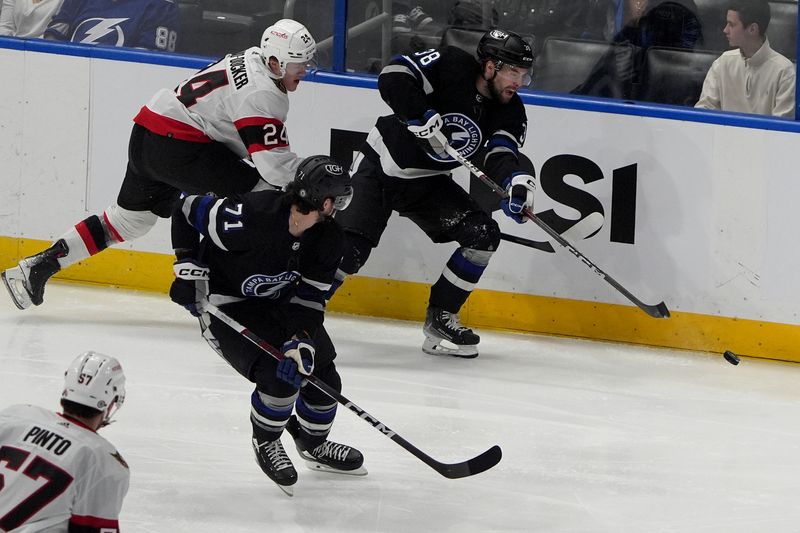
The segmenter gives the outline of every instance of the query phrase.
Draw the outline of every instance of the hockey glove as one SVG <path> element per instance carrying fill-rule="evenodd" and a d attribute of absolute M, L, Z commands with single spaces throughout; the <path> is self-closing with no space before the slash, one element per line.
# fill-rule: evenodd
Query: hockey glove
<path fill-rule="evenodd" d="M 448 138 L 442 130 L 443 121 L 441 117 L 436 111 L 429 109 L 425 113 L 422 119 L 407 121 L 407 129 L 423 144 L 423 148 L 434 155 L 441 156 L 447 155 L 445 148 L 449 143 Z"/>
<path fill-rule="evenodd" d="M 528 221 L 523 212 L 526 209 L 533 210 L 534 196 L 537 187 L 535 177 L 530 174 L 522 172 L 515 172 L 511 177 L 507 178 L 503 184 L 506 190 L 508 197 L 501 200 L 501 207 L 505 214 L 514 220 L 518 223 L 523 223 Z"/>
<path fill-rule="evenodd" d="M 315 350 L 312 339 L 303 338 L 301 339 L 293 339 L 284 343 L 281 350 L 285 358 L 278 363 L 276 375 L 280 379 L 299 389 L 305 384 L 304 376 L 309 376 L 313 371 Z"/>
<path fill-rule="evenodd" d="M 186 308 L 192 315 L 197 317 L 201 316 L 207 303 L 209 274 L 209 267 L 195 260 L 190 258 L 178 260 L 174 263 L 173 268 L 176 278 L 173 282 L 170 289 L 170 299 Z"/>

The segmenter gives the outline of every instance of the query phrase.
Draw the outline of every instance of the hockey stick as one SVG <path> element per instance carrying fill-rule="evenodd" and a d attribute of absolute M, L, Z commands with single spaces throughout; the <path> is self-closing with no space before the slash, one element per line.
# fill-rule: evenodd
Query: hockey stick
<path fill-rule="evenodd" d="M 437 461 L 414 446 L 363 409 L 348 399 L 314 375 L 305 377 L 309 383 L 351 411 L 406 450 L 442 475 L 450 479 L 456 479 L 476 475 L 493 467 L 501 460 L 502 454 L 500 447 L 496 445 L 476 457 L 463 462 L 450 464 Z M 249 341 L 274 358 L 279 361 L 285 359 L 282 353 L 212 304 L 206 304 L 204 310 L 214 316 L 239 333 Z"/>
<path fill-rule="evenodd" d="M 580 240 L 597 232 L 602 227 L 603 217 L 599 212 L 593 212 L 576 223 L 561 234 L 562 237 L 568 240 Z M 549 253 L 554 253 L 555 251 L 550 242 L 546 241 L 545 242 L 537 241 L 501 232 L 501 239 Z"/>
<path fill-rule="evenodd" d="M 513 235 L 504 233 L 501 232 L 501 239 L 506 241 L 511 242 L 542 251 L 548 253 L 554 253 L 555 251 L 551 244 L 546 241 L 544 242 L 536 241 Z"/>
<path fill-rule="evenodd" d="M 522 213 L 535 223 L 560 245 L 565 248 L 592 271 L 611 285 L 629 300 L 650 316 L 656 318 L 667 318 L 671 315 L 666 305 L 663 301 L 655 305 L 646 304 L 637 298 L 614 279 L 597 266 L 559 234 L 526 207 Z M 508 198 L 506 191 L 451 146 L 445 145 L 447 153 L 478 178 L 502 198 Z"/>

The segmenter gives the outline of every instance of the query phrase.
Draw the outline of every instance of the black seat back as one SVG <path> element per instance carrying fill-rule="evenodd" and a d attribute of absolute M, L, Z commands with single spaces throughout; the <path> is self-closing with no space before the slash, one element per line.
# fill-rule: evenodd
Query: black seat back
<path fill-rule="evenodd" d="M 782 2 L 770 1 L 771 18 L 767 32 L 771 47 L 776 51 L 793 61 L 796 59 L 796 44 L 797 14 L 798 6 L 797 2 Z"/>
<path fill-rule="evenodd" d="M 719 55 L 717 51 L 694 50 L 660 47 L 650 47 L 646 54 L 641 88 L 638 99 L 650 102 L 689 106 L 693 106 L 699 98 L 704 80 L 710 66 Z"/>
<path fill-rule="evenodd" d="M 698 17 L 702 25 L 704 41 L 703 47 L 708 50 L 724 51 L 730 48 L 723 32 L 726 22 L 727 9 L 729 0 L 695 0 Z"/>
<path fill-rule="evenodd" d="M 632 48 L 628 45 L 616 45 L 600 41 L 548 37 L 543 44 L 541 52 L 535 61 L 532 88 L 538 90 L 566 93 L 572 92 L 585 83 L 592 73 L 604 68 L 604 63 L 615 64 L 614 60 L 605 61 L 617 50 L 626 55 L 630 52 L 630 61 L 632 62 Z M 583 91 L 575 91 L 585 95 Z M 613 76 L 612 72 L 607 73 Z"/>
<path fill-rule="evenodd" d="M 477 46 L 481 38 L 487 31 L 479 29 L 456 27 L 448 27 L 443 32 L 441 40 L 441 46 L 455 46 L 470 53 L 477 58 Z"/>

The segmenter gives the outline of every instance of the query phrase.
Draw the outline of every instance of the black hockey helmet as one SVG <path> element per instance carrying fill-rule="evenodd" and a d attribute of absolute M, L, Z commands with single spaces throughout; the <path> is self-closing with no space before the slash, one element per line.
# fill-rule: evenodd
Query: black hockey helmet
<path fill-rule="evenodd" d="M 478 44 L 477 51 L 478 58 L 482 61 L 491 60 L 496 60 L 510 65 L 522 67 L 529 70 L 533 64 L 533 54 L 531 46 L 519 35 L 513 32 L 497 29 L 493 29 L 486 32 L 481 38 Z"/>
<path fill-rule="evenodd" d="M 326 155 L 315 155 L 305 158 L 299 165 L 289 191 L 293 193 L 301 200 L 311 205 L 314 209 L 321 210 L 325 199 L 330 197 L 333 201 L 335 210 L 343 210 L 348 206 L 353 194 L 353 190 L 350 184 L 350 177 L 348 173 L 338 162 Z"/>

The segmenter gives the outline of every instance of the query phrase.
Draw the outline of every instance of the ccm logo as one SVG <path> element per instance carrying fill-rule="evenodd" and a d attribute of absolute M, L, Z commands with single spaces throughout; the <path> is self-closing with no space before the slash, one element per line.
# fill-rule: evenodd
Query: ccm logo
<path fill-rule="evenodd" d="M 186 279 L 204 279 L 208 277 L 209 270 L 206 268 L 179 268 L 176 273 L 179 278 Z"/>

